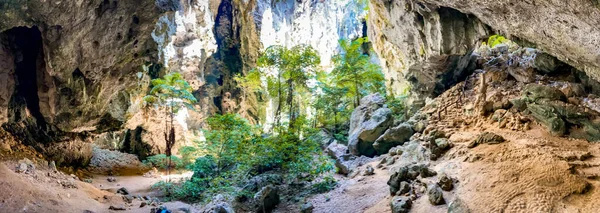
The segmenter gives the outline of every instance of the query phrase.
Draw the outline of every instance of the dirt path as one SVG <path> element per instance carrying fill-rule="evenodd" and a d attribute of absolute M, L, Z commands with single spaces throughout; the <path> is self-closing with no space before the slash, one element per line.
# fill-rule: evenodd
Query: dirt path
<path fill-rule="evenodd" d="M 155 199 L 161 193 L 151 189 L 152 185 L 162 178 L 145 177 L 140 175 L 126 176 L 116 176 L 116 182 L 108 182 L 107 176 L 99 175 L 94 176 L 91 183 L 80 181 L 69 175 L 54 171 L 44 166 L 35 165 L 36 169 L 30 167 L 25 173 L 17 173 L 15 168 L 19 163 L 12 161 L 0 162 L 0 200 L 0 212 L 97 212 L 122 212 L 147 213 L 158 206 L 147 205 L 140 208 L 142 202 L 151 203 L 140 199 L 138 197 L 149 196 Z M 182 202 L 166 202 L 160 204 L 175 212 L 183 212 L 185 208 L 191 212 L 199 212 L 196 207 Z M 126 202 L 122 195 L 116 193 L 117 189 L 125 187 L 134 198 L 131 203 Z M 171 180 L 189 176 L 190 173 L 172 175 Z M 117 211 L 109 210 L 110 206 L 125 207 L 126 211 Z"/>

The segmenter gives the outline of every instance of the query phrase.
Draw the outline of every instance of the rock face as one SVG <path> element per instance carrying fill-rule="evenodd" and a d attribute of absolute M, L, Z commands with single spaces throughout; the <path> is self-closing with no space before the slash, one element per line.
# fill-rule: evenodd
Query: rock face
<path fill-rule="evenodd" d="M 358 155 L 373 156 L 376 154 L 376 150 L 374 149 L 373 144 L 387 129 L 393 122 L 390 109 L 384 107 L 385 100 L 380 94 L 372 94 L 362 98 L 359 106 L 353 111 L 350 122 L 350 126 L 348 142 L 348 147 L 351 154 Z"/>
<path fill-rule="evenodd" d="M 196 109 L 183 112 L 178 115 L 176 132 L 178 144 L 187 142 L 185 134 L 188 129 L 199 129 L 204 118 L 216 112 L 238 112 L 251 120 L 257 120 L 256 97 L 250 92 L 245 94 L 232 79 L 235 74 L 244 73 L 254 66 L 260 47 L 257 30 L 252 15 L 256 2 L 224 0 L 196 1 L 149 1 L 137 2 L 109 0 L 82 3 L 60 2 L 34 2 L 16 0 L 0 4 L 0 125 L 22 142 L 33 146 L 44 154 L 53 142 L 74 141 L 80 143 L 97 134 L 120 130 L 124 135 L 128 131 L 134 132 L 131 137 L 121 137 L 114 148 L 144 157 L 164 151 L 165 142 L 161 134 L 163 126 L 160 113 L 149 111 L 150 119 L 142 114 L 143 98 L 149 87 L 150 80 L 171 72 L 180 72 L 194 89 L 193 93 L 199 101 Z"/>
<path fill-rule="evenodd" d="M 436 78 L 442 73 L 449 73 L 436 68 L 442 65 L 449 67 L 459 64 L 461 56 L 470 52 L 477 44 L 478 40 L 484 38 L 491 32 L 489 27 L 481 22 L 477 17 L 463 13 L 458 10 L 448 7 L 440 7 L 423 1 L 403 0 L 394 1 L 378 0 L 370 0 L 370 10 L 368 34 L 373 43 L 373 47 L 379 56 L 387 81 L 387 86 L 391 88 L 395 94 L 401 94 L 409 84 L 406 80 L 410 76 L 415 82 L 426 82 L 426 86 L 414 88 L 420 90 L 433 91 L 439 82 Z M 457 77 L 461 76 L 463 72 L 457 72 Z M 424 64 L 419 64 L 425 61 L 430 61 Z M 469 62 L 468 57 L 463 60 Z M 450 76 L 455 76 L 452 71 Z"/>
<path fill-rule="evenodd" d="M 594 29 L 600 19 L 599 13 L 600 4 L 596 1 L 578 0 L 566 2 L 557 2 L 548 0 L 520 1 L 510 4 L 500 1 L 477 0 L 471 1 L 435 0 L 404 0 L 398 1 L 370 0 L 369 37 L 374 41 L 373 47 L 382 59 L 389 85 L 396 91 L 401 92 L 404 74 L 412 65 L 426 60 L 432 56 L 450 54 L 465 54 L 484 36 L 488 35 L 493 29 L 520 43 L 531 45 L 586 73 L 594 79 L 600 80 L 600 62 L 596 53 L 600 44 L 600 40 L 588 39 L 600 37 L 600 32 Z M 551 70 L 557 63 L 554 59 L 544 60 L 540 57 L 537 68 L 541 70 Z M 566 11 L 561 14 L 555 11 Z"/>
<path fill-rule="evenodd" d="M 520 108 L 527 110 L 533 118 L 546 127 L 549 132 L 553 135 L 558 136 L 568 135 L 575 138 L 581 138 L 590 141 L 600 141 L 600 123 L 597 119 L 600 115 L 597 111 L 589 109 L 583 106 L 574 104 L 569 102 L 564 94 L 557 88 L 545 85 L 529 84 L 524 87 L 522 92 L 522 96 L 517 102 L 523 102 L 525 106 Z"/>

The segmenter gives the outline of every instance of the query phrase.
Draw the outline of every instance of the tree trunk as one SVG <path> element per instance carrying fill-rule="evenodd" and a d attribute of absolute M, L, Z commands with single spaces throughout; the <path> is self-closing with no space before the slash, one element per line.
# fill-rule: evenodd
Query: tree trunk
<path fill-rule="evenodd" d="M 294 114 L 293 94 L 294 90 L 293 83 L 293 79 L 291 78 L 287 80 L 288 84 L 288 92 L 287 103 L 289 106 L 289 130 L 292 130 L 294 126 L 295 120 L 296 120 Z"/>

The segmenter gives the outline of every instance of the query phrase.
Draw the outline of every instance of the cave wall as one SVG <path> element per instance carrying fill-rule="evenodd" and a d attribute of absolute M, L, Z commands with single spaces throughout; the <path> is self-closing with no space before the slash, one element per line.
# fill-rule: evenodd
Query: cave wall
<path fill-rule="evenodd" d="M 402 0 L 398 1 L 382 0 L 370 0 L 371 4 L 369 23 L 369 35 L 374 43 L 373 47 L 382 59 L 389 85 L 396 94 L 402 93 L 409 83 L 405 81 L 405 74 L 412 65 L 422 63 L 431 56 L 447 54 L 463 54 L 483 36 L 490 33 L 503 35 L 509 38 L 535 47 L 584 72 L 596 80 L 600 80 L 600 59 L 597 54 L 600 47 L 600 32 L 597 28 L 600 21 L 600 5 L 595 1 L 583 0 L 565 1 L 543 0 L 509 1 L 476 0 L 468 1 L 446 0 Z"/>
<path fill-rule="evenodd" d="M 16 27 L 34 27 L 40 30 L 43 46 L 43 59 L 38 61 L 45 71 L 37 76 L 37 80 L 40 112 L 44 120 L 61 131 L 70 132 L 94 131 L 109 121 L 125 122 L 126 118 L 127 103 L 121 100 L 123 92 L 128 93 L 135 90 L 139 80 L 136 73 L 141 71 L 141 65 L 145 62 L 155 60 L 156 45 L 150 38 L 150 33 L 153 29 L 156 18 L 160 12 L 153 1 L 129 1 L 103 0 L 70 2 L 9 0 L 0 4 L 0 32 L 6 32 Z M 8 73 L 5 69 L 1 73 Z M 11 92 L 9 88 L 4 91 Z"/>
<path fill-rule="evenodd" d="M 438 6 L 414 0 L 400 0 L 396 1 L 382 0 L 371 0 L 368 24 L 368 35 L 373 44 L 373 48 L 379 57 L 387 80 L 386 85 L 391 92 L 396 95 L 403 95 L 411 86 L 406 79 L 410 68 L 426 61 L 430 58 L 442 55 L 463 55 L 472 50 L 479 40 L 486 38 L 491 33 L 491 29 L 474 16 L 466 14 L 452 8 Z M 437 73 L 421 73 L 425 76 L 435 76 Z"/>

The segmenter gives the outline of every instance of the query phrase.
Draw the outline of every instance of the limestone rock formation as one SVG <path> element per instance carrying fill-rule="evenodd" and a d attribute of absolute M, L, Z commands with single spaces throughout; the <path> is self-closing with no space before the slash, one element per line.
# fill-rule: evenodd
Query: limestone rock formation
<path fill-rule="evenodd" d="M 373 144 L 388 128 L 393 122 L 390 109 L 384 107 L 385 100 L 380 94 L 372 94 L 362 98 L 359 106 L 353 111 L 350 122 L 350 126 L 348 142 L 348 147 L 351 154 L 358 155 L 372 156 L 376 154 L 376 150 L 374 149 Z"/>

